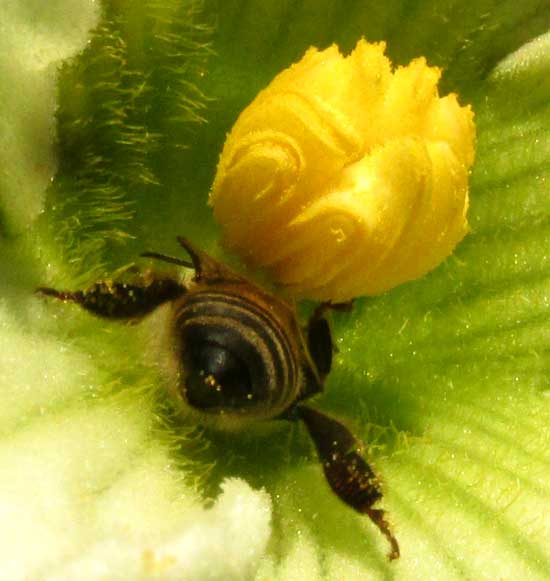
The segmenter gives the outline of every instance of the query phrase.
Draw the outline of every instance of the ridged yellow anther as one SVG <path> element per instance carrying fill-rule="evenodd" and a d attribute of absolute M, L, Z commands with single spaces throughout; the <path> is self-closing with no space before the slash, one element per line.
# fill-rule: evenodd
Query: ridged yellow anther
<path fill-rule="evenodd" d="M 441 74 L 437 67 L 429 67 L 423 57 L 395 70 L 384 53 L 385 43 L 370 44 L 361 39 L 348 57 L 342 56 L 335 44 L 322 52 L 311 47 L 300 61 L 279 74 L 240 115 L 224 145 L 210 197 L 216 220 L 222 225 L 225 245 L 239 253 L 251 266 L 267 268 L 274 280 L 297 296 L 322 300 L 343 301 L 362 295 L 374 295 L 425 274 L 446 259 L 467 232 L 468 176 L 474 157 L 475 129 L 471 107 L 459 105 L 456 94 L 439 97 L 437 85 Z"/>

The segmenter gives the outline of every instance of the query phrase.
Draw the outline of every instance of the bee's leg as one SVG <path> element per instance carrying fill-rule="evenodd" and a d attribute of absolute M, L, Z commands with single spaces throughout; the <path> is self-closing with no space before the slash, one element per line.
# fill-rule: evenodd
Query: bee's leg
<path fill-rule="evenodd" d="M 298 405 L 295 410 L 297 414 L 304 422 L 315 444 L 327 480 L 331 488 L 341 500 L 360 513 L 366 514 L 379 529 L 389 542 L 391 548 L 388 556 L 391 561 L 399 557 L 399 547 L 387 521 L 383 510 L 373 508 L 373 504 L 381 498 L 382 494 L 379 481 L 371 468 L 359 453 L 360 445 L 358 441 L 342 423 L 318 411 L 303 405 Z"/>
<path fill-rule="evenodd" d="M 319 304 L 314 311 L 311 318 L 313 319 L 315 318 L 324 317 L 327 311 L 331 310 L 339 312 L 350 312 L 353 308 L 353 299 L 345 302 L 339 302 L 335 303 L 330 301 L 326 301 Z"/>
<path fill-rule="evenodd" d="M 351 301 L 346 303 L 338 303 L 324 302 L 318 305 L 310 317 L 305 332 L 309 353 L 318 372 L 321 382 L 323 382 L 325 378 L 331 370 L 333 354 L 336 352 L 329 323 L 325 315 L 328 310 L 345 311 L 350 311 L 353 305 Z"/>
<path fill-rule="evenodd" d="M 97 316 L 112 319 L 135 319 L 145 316 L 162 304 L 178 297 L 186 291 L 185 287 L 181 285 L 175 280 L 168 278 L 154 277 L 140 285 L 109 281 L 99 281 L 87 290 L 81 291 L 59 291 L 52 288 L 44 287 L 38 288 L 36 292 L 67 302 L 75 302 L 83 308 Z"/>
<path fill-rule="evenodd" d="M 324 317 L 319 306 L 311 316 L 308 322 L 305 334 L 307 340 L 308 350 L 319 375 L 321 383 L 331 370 L 333 355 L 335 351 L 331 330 L 328 320 Z"/>

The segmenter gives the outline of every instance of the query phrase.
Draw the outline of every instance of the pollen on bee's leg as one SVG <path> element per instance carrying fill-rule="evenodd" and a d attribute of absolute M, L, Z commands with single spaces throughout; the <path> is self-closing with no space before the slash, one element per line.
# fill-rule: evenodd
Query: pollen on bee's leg
<path fill-rule="evenodd" d="M 369 508 L 364 511 L 365 513 L 378 528 L 390 543 L 391 549 L 388 555 L 389 560 L 393 560 L 399 558 L 400 554 L 399 546 L 397 541 L 391 530 L 389 525 L 385 518 L 385 511 L 380 509 Z"/>
<path fill-rule="evenodd" d="M 391 548 L 388 554 L 389 561 L 398 558 L 400 553 L 398 543 L 391 530 L 389 524 L 385 518 L 385 510 L 373 508 L 371 506 L 383 497 L 378 479 L 370 467 L 360 455 L 353 448 L 346 451 L 340 450 L 340 441 L 334 440 L 333 445 L 333 452 L 328 461 L 324 462 L 323 466 L 325 475 L 331 487 L 341 499 L 358 512 L 367 515 L 389 542 Z"/>
<path fill-rule="evenodd" d="M 80 290 L 72 292 L 60 291 L 47 287 L 40 287 L 36 292 L 62 300 L 77 303 L 84 309 L 97 316 L 109 319 L 117 319 L 121 320 L 138 319 L 150 313 L 161 304 L 176 299 L 187 290 L 175 279 L 158 277 L 152 279 L 148 284 L 130 284 L 123 282 L 117 282 L 109 280 L 99 281 L 86 290 Z"/>
<path fill-rule="evenodd" d="M 74 302 L 81 303 L 84 298 L 84 293 L 81 291 L 76 291 L 72 292 L 68 291 L 61 291 L 54 289 L 50 287 L 38 287 L 35 292 L 46 296 L 50 296 L 62 301 L 67 302 Z"/>
<path fill-rule="evenodd" d="M 359 442 L 347 428 L 340 422 L 318 411 L 299 404 L 298 409 L 299 416 L 304 422 L 313 440 L 323 466 L 323 470 L 328 483 L 336 495 L 349 506 L 359 513 L 367 515 L 389 542 L 391 548 L 387 558 L 391 560 L 398 558 L 400 553 L 398 543 L 385 518 L 385 511 L 371 507 L 383 497 L 378 478 L 369 465 L 358 452 Z"/>

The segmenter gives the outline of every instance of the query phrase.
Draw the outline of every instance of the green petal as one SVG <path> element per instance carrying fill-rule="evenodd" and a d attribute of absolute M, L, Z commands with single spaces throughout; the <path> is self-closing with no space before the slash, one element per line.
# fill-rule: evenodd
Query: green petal
<path fill-rule="evenodd" d="M 51 149 L 53 77 L 48 68 L 41 78 L 11 64 L 16 95 L 25 94 L 38 118 L 13 115 L 20 103 L 12 94 L 3 112 L 4 148 L 11 156 L 0 189 L 2 296 L 0 315 L 2 418 L 0 505 L 3 509 L 2 564 L 11 577 L 89 578 L 99 562 L 109 578 L 160 575 L 167 571 L 204 578 L 200 563 L 208 561 L 211 578 L 304 579 L 432 578 L 543 579 L 550 573 L 549 305 L 550 301 L 548 165 L 550 105 L 548 34 L 516 50 L 548 27 L 547 6 L 543 1 L 476 4 L 418 2 L 228 2 L 186 3 L 167 1 L 105 3 L 103 18 L 86 51 L 61 71 L 59 102 L 60 171 L 48 193 L 45 213 L 31 232 L 30 226 L 43 205 L 43 189 L 56 164 Z M 421 54 L 446 69 L 444 83 L 474 105 L 478 130 L 478 149 L 471 190 L 470 234 L 452 258 L 429 276 L 374 299 L 358 301 L 352 314 L 334 315 L 339 352 L 321 407 L 348 420 L 369 445 L 369 457 L 385 484 L 383 503 L 401 545 L 401 560 L 387 563 L 385 542 L 367 519 L 353 514 L 328 491 L 303 429 L 278 426 L 271 433 L 229 437 L 195 432 L 170 415 L 154 358 L 155 321 L 129 329 L 106 324 L 61 304 L 46 304 L 30 296 L 38 284 L 79 284 L 124 264 L 145 249 L 174 252 L 173 236 L 185 233 L 210 247 L 217 235 L 205 200 L 225 134 L 241 109 L 276 72 L 298 58 L 310 44 L 324 46 L 335 41 L 348 50 L 360 36 L 388 42 L 388 53 L 399 64 Z M 60 1 L 41 11 L 30 1 L 3 15 L 14 29 L 29 31 L 36 43 L 63 58 L 79 49 L 94 17 L 87 2 L 72 2 L 78 35 L 62 26 L 67 3 Z M 214 509 L 204 510 L 202 500 L 219 494 L 218 484 L 231 475 L 247 480 L 227 481 Z M 7 53 L 28 64 L 27 43 L 12 43 Z M 44 148 L 31 136 L 49 134 Z"/>

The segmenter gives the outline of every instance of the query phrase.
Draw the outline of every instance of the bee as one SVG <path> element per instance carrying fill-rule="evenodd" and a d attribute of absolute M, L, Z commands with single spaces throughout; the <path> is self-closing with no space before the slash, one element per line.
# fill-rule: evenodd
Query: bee
<path fill-rule="evenodd" d="M 321 303 L 302 329 L 294 306 L 229 268 L 181 236 L 178 241 L 191 259 L 187 260 L 147 251 L 141 255 L 195 271 L 192 280 L 186 283 L 167 275 L 154 274 L 138 278 L 135 283 L 100 281 L 84 291 L 60 291 L 46 287 L 37 288 L 38 293 L 77 304 L 94 315 L 108 319 L 138 321 L 165 303 L 170 304 L 170 331 L 171 356 L 177 369 L 175 393 L 182 402 L 210 424 L 221 429 L 245 427 L 251 422 L 272 420 L 303 421 L 314 443 L 329 486 L 343 502 L 359 513 L 366 514 L 390 543 L 389 560 L 399 557 L 399 547 L 382 510 L 373 506 L 382 496 L 379 479 L 360 453 L 361 444 L 344 424 L 305 403 L 313 396 L 323 391 L 325 380 L 331 369 L 334 347 L 326 312 L 339 304 Z"/>

